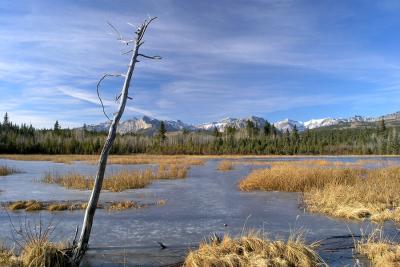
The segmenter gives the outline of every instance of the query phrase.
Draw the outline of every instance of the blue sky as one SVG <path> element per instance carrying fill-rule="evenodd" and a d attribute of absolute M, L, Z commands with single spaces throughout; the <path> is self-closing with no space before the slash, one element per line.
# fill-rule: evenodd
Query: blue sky
<path fill-rule="evenodd" d="M 111 21 L 126 36 L 133 35 L 133 29 L 126 22 L 137 24 L 150 15 L 159 17 L 147 32 L 143 53 L 163 55 L 163 61 L 142 61 L 137 66 L 130 94 L 134 99 L 128 103 L 125 118 L 146 115 L 162 119 L 182 120 L 188 123 L 197 123 L 217 120 L 229 116 L 234 117 L 261 116 L 273 122 L 289 117 L 298 120 L 328 117 L 345 117 L 357 114 L 375 116 L 400 110 L 400 1 L 268 1 L 254 0 L 240 1 L 216 0 L 196 1 L 192 0 L 170 1 L 166 0 L 68 1 L 21 1 L 1 0 L 0 8 L 0 115 L 8 111 L 13 122 L 26 122 L 38 127 L 51 127 L 57 119 L 63 127 L 72 127 L 105 121 L 96 94 L 96 82 L 106 72 L 125 72 L 129 57 L 120 54 L 127 49 L 118 42 L 106 22 Z M 104 84 L 102 91 L 110 115 L 117 105 L 112 101 L 123 81 L 115 79 Z"/>

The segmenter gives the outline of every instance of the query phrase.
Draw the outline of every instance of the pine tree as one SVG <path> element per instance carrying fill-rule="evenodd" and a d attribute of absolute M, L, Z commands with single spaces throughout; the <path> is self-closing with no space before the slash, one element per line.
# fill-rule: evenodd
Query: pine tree
<path fill-rule="evenodd" d="M 213 136 L 217 138 L 220 137 L 220 133 L 217 127 L 214 127 L 213 132 Z"/>
<path fill-rule="evenodd" d="M 54 125 L 54 130 L 56 133 L 59 132 L 60 128 L 61 129 L 59 124 L 58 120 L 57 120 Z"/>
<path fill-rule="evenodd" d="M 166 134 L 167 130 L 166 130 L 164 121 L 161 121 L 160 126 L 158 133 L 159 138 L 161 142 L 164 142 L 166 139 Z"/>
<path fill-rule="evenodd" d="M 246 125 L 246 129 L 247 135 L 249 138 L 254 136 L 255 132 L 255 125 L 253 121 L 249 120 L 247 120 Z"/>
<path fill-rule="evenodd" d="M 3 123 L 4 126 L 9 126 L 10 121 L 9 123 L 9 117 L 7 111 L 4 116 Z"/>
<path fill-rule="evenodd" d="M 381 119 L 379 130 L 381 133 L 385 133 L 386 131 L 386 126 L 385 121 L 382 117 L 382 121 Z"/>
<path fill-rule="evenodd" d="M 267 120 L 264 126 L 264 134 L 265 136 L 269 136 L 271 133 L 271 125 Z"/>

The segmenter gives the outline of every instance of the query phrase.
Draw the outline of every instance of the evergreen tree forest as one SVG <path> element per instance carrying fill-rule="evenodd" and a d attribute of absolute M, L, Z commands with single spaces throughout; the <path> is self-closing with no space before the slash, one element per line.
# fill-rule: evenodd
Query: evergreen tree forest
<path fill-rule="evenodd" d="M 154 154 L 186 154 L 209 155 L 231 154 L 276 155 L 328 155 L 400 154 L 400 127 L 387 126 L 383 120 L 374 126 L 353 128 L 322 128 L 300 132 L 296 128 L 292 131 L 280 132 L 271 124 L 267 123 L 264 127 L 258 128 L 250 121 L 243 130 L 228 126 L 222 133 L 216 130 L 192 132 L 186 130 L 182 132 L 167 133 L 164 126 L 154 136 L 135 134 L 118 135 L 112 149 L 113 154 L 147 153 Z M 99 154 L 107 134 L 88 131 L 85 126 L 79 129 L 63 129 L 57 120 L 53 129 L 36 129 L 30 125 L 14 125 L 6 113 L 0 125 L 0 153 L 19 154 Z"/>

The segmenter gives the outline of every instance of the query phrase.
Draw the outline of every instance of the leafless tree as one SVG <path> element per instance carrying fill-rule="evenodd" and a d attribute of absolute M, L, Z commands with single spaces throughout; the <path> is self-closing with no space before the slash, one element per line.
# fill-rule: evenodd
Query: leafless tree
<path fill-rule="evenodd" d="M 125 40 L 117 29 L 113 25 L 109 23 L 110 27 L 116 32 L 119 41 L 128 46 L 133 45 L 133 48 L 123 54 L 131 54 L 130 62 L 126 74 L 105 74 L 99 81 L 97 85 L 97 91 L 105 116 L 109 119 L 111 124 L 109 129 L 108 136 L 101 152 L 98 164 L 98 169 L 94 183 L 94 186 L 86 210 L 81 232 L 79 240 L 75 247 L 72 261 L 78 267 L 87 249 L 94 217 L 98 202 L 106 169 L 108 156 L 111 148 L 116 137 L 116 133 L 119 122 L 122 116 L 128 99 L 132 99 L 128 95 L 132 77 L 136 63 L 139 62 L 138 58 L 155 59 L 161 59 L 161 56 L 150 56 L 139 53 L 140 48 L 144 43 L 143 38 L 149 25 L 156 17 L 147 19 L 138 27 L 135 33 L 135 38 L 131 40 Z M 119 95 L 115 99 L 119 104 L 118 110 L 114 115 L 113 119 L 109 118 L 104 109 L 104 105 L 99 92 L 99 88 L 102 81 L 110 77 L 124 77 L 125 81 Z"/>

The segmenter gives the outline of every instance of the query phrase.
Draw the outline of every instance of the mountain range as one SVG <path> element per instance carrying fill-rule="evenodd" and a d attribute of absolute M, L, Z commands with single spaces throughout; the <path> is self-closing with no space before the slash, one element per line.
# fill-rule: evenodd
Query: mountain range
<path fill-rule="evenodd" d="M 296 127 L 299 131 L 303 131 L 307 129 L 313 129 L 332 126 L 345 127 L 354 127 L 361 126 L 380 121 L 384 119 L 387 123 L 392 124 L 400 123 L 400 112 L 393 113 L 377 117 L 370 117 L 356 116 L 348 118 L 332 118 L 312 119 L 304 122 L 290 119 L 287 119 L 273 123 L 276 128 L 281 131 L 292 131 Z M 216 128 L 222 133 L 227 126 L 232 126 L 236 128 L 245 128 L 248 120 L 252 121 L 257 127 L 262 128 L 267 121 L 263 118 L 255 116 L 251 116 L 246 118 L 225 118 L 218 121 L 195 125 L 187 124 L 179 120 L 175 121 L 171 120 L 165 120 L 164 122 L 167 132 L 173 132 L 182 131 L 185 129 L 189 131 L 211 131 Z M 123 134 L 131 133 L 154 134 L 160 128 L 161 120 L 156 119 L 148 116 L 144 116 L 140 118 L 135 117 L 121 122 L 118 128 L 118 133 Z M 94 125 L 87 125 L 86 129 L 91 131 L 100 132 L 107 131 L 111 123 L 106 122 Z"/>

